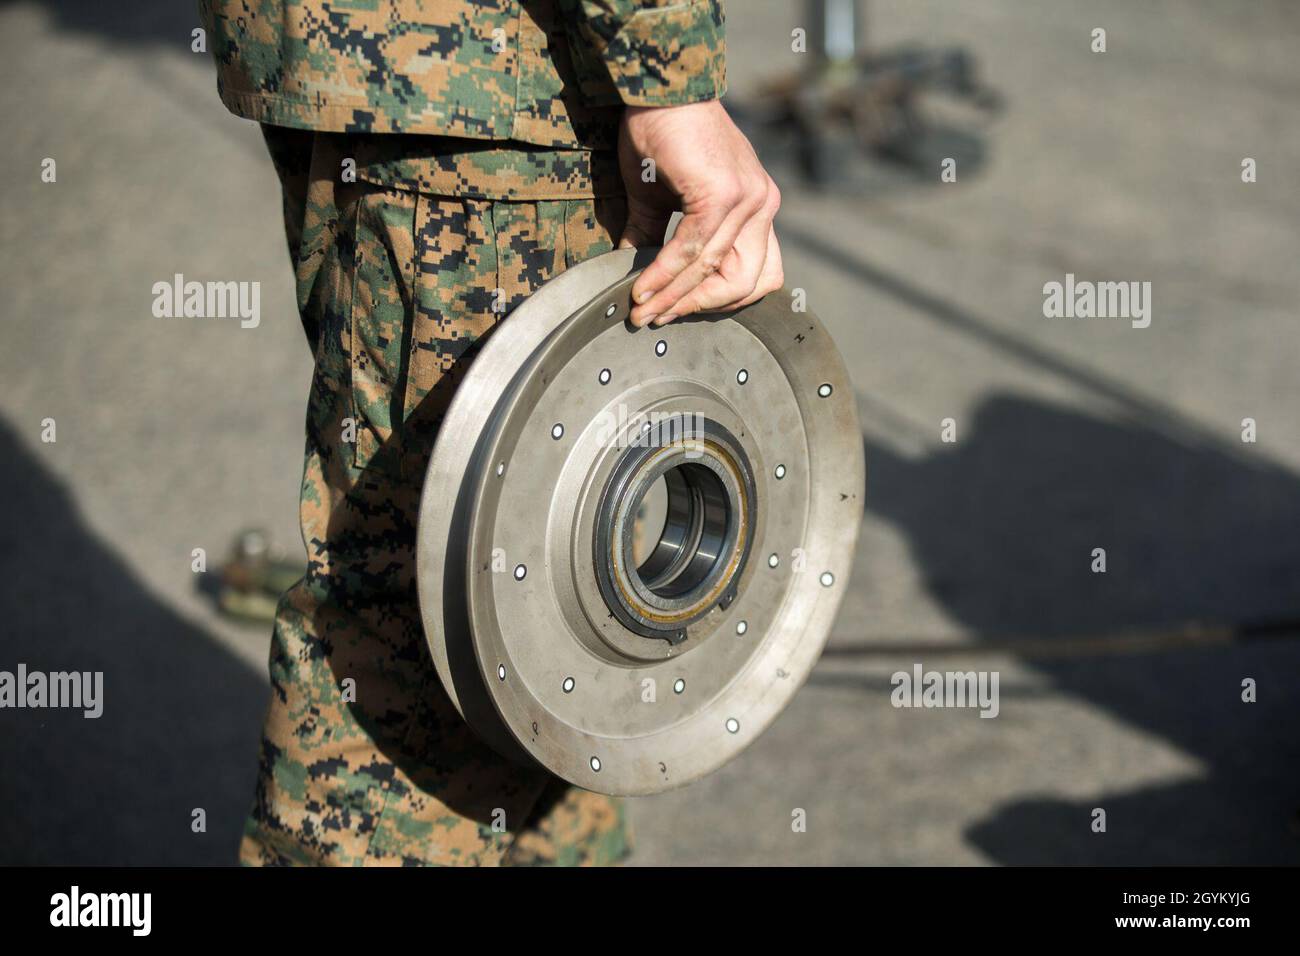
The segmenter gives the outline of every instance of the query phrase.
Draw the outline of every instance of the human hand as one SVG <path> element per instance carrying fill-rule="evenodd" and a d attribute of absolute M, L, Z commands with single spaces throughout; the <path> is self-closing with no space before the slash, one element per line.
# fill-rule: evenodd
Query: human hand
<path fill-rule="evenodd" d="M 672 238 L 634 283 L 631 321 L 638 326 L 665 324 L 680 316 L 705 311 L 726 311 L 743 307 L 782 287 L 784 279 L 781 255 L 772 224 L 780 203 L 780 192 L 763 167 L 746 137 L 734 124 L 718 100 L 673 107 L 627 107 L 621 124 L 619 143 L 620 166 L 628 197 L 628 220 L 619 248 L 660 245 L 673 211 L 684 213 Z M 644 160 L 653 160 L 653 179 L 646 181 Z"/>

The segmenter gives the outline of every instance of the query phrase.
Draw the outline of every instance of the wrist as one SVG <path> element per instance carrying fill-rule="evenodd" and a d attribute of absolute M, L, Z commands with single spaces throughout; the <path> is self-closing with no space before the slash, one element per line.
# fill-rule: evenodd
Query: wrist
<path fill-rule="evenodd" d="M 696 122 L 715 116 L 720 112 L 726 115 L 719 99 L 708 99 L 685 104 L 661 106 L 637 106 L 629 105 L 624 108 L 623 120 L 630 128 L 637 129 L 652 127 L 662 122 L 676 122 L 681 121 Z"/>

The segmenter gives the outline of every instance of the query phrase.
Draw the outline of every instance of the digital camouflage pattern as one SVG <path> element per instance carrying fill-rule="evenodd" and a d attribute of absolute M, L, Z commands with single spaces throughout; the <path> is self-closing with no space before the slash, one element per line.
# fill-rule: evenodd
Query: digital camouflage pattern
<path fill-rule="evenodd" d="M 666 106 L 720 97 L 726 87 L 722 0 L 199 0 L 225 104 L 236 114 L 261 122 L 283 186 L 285 227 L 296 271 L 299 312 L 315 353 L 301 509 L 308 573 L 279 600 L 270 659 L 272 697 L 264 729 L 255 802 L 240 850 L 248 864 L 596 864 L 620 861 L 631 849 L 621 802 L 569 786 L 541 770 L 512 766 L 480 742 L 447 698 L 427 652 L 414 585 L 415 526 L 422 480 L 442 418 L 479 342 L 529 293 L 562 269 L 612 248 L 627 216 L 615 154 L 618 121 L 623 105 Z"/>
<path fill-rule="evenodd" d="M 612 248 L 627 214 L 622 197 L 577 197 L 516 201 L 435 194 L 339 176 L 342 160 L 364 151 L 357 137 L 265 127 L 267 141 L 282 180 L 286 231 L 295 266 L 300 314 L 316 355 L 308 412 L 301 520 L 308 556 L 307 574 L 279 602 L 270 658 L 272 695 L 262 739 L 256 797 L 240 852 L 247 864 L 599 864 L 620 861 L 630 850 L 621 802 L 571 787 L 542 771 L 510 765 L 479 741 L 445 695 L 427 650 L 415 594 L 414 557 L 420 487 L 440 421 L 480 341 L 532 290 L 567 267 Z M 532 160 L 497 156 L 522 170 Z"/>
<path fill-rule="evenodd" d="M 609 149 L 621 105 L 666 106 L 721 97 L 725 87 L 724 18 L 721 0 L 209 0 L 200 0 L 201 14 L 218 67 L 218 89 L 225 105 L 240 116 L 275 125 L 321 131 L 434 134 L 476 139 L 509 140 L 549 147 Z"/>
<path fill-rule="evenodd" d="M 477 198 L 531 200 L 620 195 L 624 193 L 616 151 L 549 149 L 431 136 L 395 136 L 380 134 L 353 136 L 357 178 L 373 183 L 433 194 Z"/>

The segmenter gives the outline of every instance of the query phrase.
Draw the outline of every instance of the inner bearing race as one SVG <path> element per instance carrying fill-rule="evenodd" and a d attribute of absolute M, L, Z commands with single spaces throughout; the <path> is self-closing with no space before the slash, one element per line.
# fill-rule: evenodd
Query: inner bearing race
<path fill-rule="evenodd" d="M 747 454 L 729 431 L 719 424 L 702 416 L 673 415 L 640 432 L 619 457 L 601 497 L 595 531 L 595 567 L 602 596 L 613 615 L 633 633 L 678 644 L 686 639 L 689 627 L 718 606 L 727 607 L 734 597 L 750 549 L 755 521 L 755 483 Z M 648 494 L 661 479 L 665 495 L 663 526 L 647 555 L 637 558 L 637 515 Z"/>

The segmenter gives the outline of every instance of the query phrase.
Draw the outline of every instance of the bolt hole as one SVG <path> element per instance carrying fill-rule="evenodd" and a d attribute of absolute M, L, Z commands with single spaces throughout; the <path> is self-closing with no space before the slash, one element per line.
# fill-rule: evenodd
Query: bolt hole
<path fill-rule="evenodd" d="M 817 393 L 820 397 L 825 398 L 830 396 L 833 390 L 831 385 L 828 383 L 824 383 L 818 387 Z"/>
<path fill-rule="evenodd" d="M 503 664 L 499 664 L 497 670 L 497 675 L 500 681 L 504 681 L 506 677 L 506 669 Z"/>
<path fill-rule="evenodd" d="M 734 734 L 738 733 L 740 728 L 739 721 L 733 717 L 734 718 L 728 718 L 725 725 L 728 732 Z"/>
<path fill-rule="evenodd" d="M 778 480 L 782 480 L 786 474 L 786 466 L 783 464 L 778 464 L 774 471 L 775 478 Z"/>
<path fill-rule="evenodd" d="M 605 312 L 606 317 L 612 317 L 616 313 L 617 309 L 617 304 L 610 304 L 607 308 Z"/>
<path fill-rule="evenodd" d="M 666 341 L 662 340 L 658 340 L 655 346 L 655 354 L 661 357 L 665 355 L 668 347 Z"/>
<path fill-rule="evenodd" d="M 526 566 L 521 563 L 516 566 L 513 573 L 515 580 L 521 581 L 525 578 L 527 571 Z"/>
<path fill-rule="evenodd" d="M 561 422 L 553 425 L 551 431 L 551 435 L 553 439 L 557 440 L 561 439 L 564 433 L 564 427 Z"/>
<path fill-rule="evenodd" d="M 595 772 L 600 772 L 602 765 L 600 759 L 596 756 L 592 756 L 590 759 L 590 763 L 591 769 Z"/>
<path fill-rule="evenodd" d="M 575 684 L 574 678 L 570 676 L 565 678 L 562 683 L 562 688 L 565 694 L 570 693 L 574 690 Z"/>
<path fill-rule="evenodd" d="M 685 682 L 683 678 L 679 678 L 674 682 L 673 689 L 675 693 L 680 694 L 684 692 L 685 688 Z"/>
<path fill-rule="evenodd" d="M 611 381 L 612 375 L 611 370 L 607 368 L 603 368 L 599 373 L 598 380 L 602 385 L 606 385 Z"/>
<path fill-rule="evenodd" d="M 504 475 L 505 467 L 505 462 L 499 462 L 496 470 L 496 474 L 499 478 Z"/>
<path fill-rule="evenodd" d="M 747 632 L 748 626 L 747 621 L 741 619 L 736 626 L 736 631 L 737 635 L 743 635 Z"/>
<path fill-rule="evenodd" d="M 776 553 L 772 553 L 768 559 L 768 564 L 770 568 L 774 568 L 778 567 L 780 561 L 779 557 Z"/>
<path fill-rule="evenodd" d="M 827 570 L 820 575 L 820 583 L 825 587 L 831 587 L 834 583 L 834 577 L 832 573 Z"/>
<path fill-rule="evenodd" d="M 737 383 L 743 385 L 748 381 L 749 374 L 747 370 L 742 368 L 738 372 L 736 377 Z"/>

